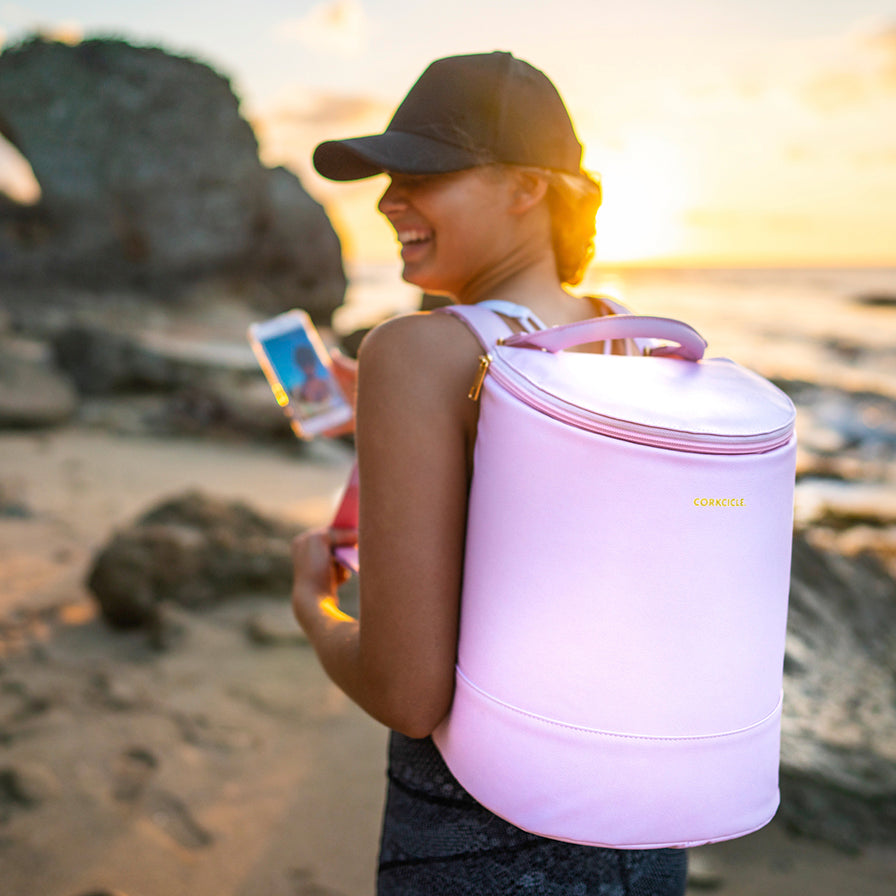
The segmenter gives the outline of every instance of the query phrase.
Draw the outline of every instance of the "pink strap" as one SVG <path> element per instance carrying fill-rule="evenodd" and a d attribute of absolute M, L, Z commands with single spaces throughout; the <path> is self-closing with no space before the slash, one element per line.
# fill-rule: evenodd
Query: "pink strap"
<path fill-rule="evenodd" d="M 513 332 L 511 328 L 501 316 L 488 308 L 475 305 L 450 305 L 442 307 L 437 311 L 451 314 L 461 319 L 478 339 L 483 348 L 488 350 L 500 340 Z"/>
<path fill-rule="evenodd" d="M 650 355 L 673 355 L 692 361 L 699 361 L 703 356 L 707 343 L 699 333 L 688 325 L 675 319 L 630 314 L 626 315 L 612 315 L 555 327 L 531 333 L 520 333 L 503 339 L 503 344 L 510 346 L 544 349 L 553 353 L 579 345 L 607 340 L 646 337 L 668 340 L 675 345 L 652 348 Z"/>

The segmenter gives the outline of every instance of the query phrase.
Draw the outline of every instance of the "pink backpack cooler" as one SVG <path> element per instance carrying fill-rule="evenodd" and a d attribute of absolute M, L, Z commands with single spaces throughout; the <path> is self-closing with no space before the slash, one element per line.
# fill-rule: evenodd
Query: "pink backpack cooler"
<path fill-rule="evenodd" d="M 488 809 L 525 830 L 560 840 L 621 848 L 682 847 L 739 837 L 765 825 L 777 810 L 782 677 L 790 567 L 795 464 L 794 409 L 788 397 L 766 380 L 726 359 L 703 359 L 705 342 L 690 326 L 665 318 L 618 315 L 512 336 L 504 320 L 485 307 L 452 306 L 485 346 L 480 375 L 480 415 L 470 499 L 455 696 L 451 711 L 433 737 L 454 776 Z M 637 336 L 669 341 L 645 357 L 563 351 L 580 344 Z"/>

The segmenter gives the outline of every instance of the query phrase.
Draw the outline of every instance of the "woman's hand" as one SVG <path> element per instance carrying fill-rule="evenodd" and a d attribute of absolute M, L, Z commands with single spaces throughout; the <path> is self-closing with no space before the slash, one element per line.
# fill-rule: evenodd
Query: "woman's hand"
<path fill-rule="evenodd" d="M 333 374 L 341 390 L 351 405 L 353 412 L 352 420 L 325 431 L 325 435 L 332 437 L 348 434 L 354 432 L 355 426 L 354 415 L 356 408 L 358 369 L 357 361 L 343 353 L 337 348 L 333 348 L 330 353 Z"/>
<path fill-rule="evenodd" d="M 358 414 L 359 469 L 365 492 L 360 505 L 360 540 L 364 542 L 364 572 L 360 579 L 360 617 L 355 620 L 338 609 L 337 588 L 344 575 L 332 559 L 332 548 L 356 541 L 355 531 L 319 530 L 302 535 L 294 541 L 295 578 L 292 608 L 330 679 L 373 718 L 411 737 L 427 737 L 447 714 L 453 697 L 470 457 L 477 407 L 465 397 L 478 365 L 480 346 L 462 323 L 446 315 L 409 315 L 383 324 L 366 337 L 362 348 Z"/>
<path fill-rule="evenodd" d="M 330 351 L 334 374 L 340 387 L 354 409 L 356 405 L 358 370 L 358 361 L 345 354 L 337 348 Z"/>
<path fill-rule="evenodd" d="M 338 610 L 337 589 L 350 575 L 349 571 L 335 560 L 332 552 L 335 547 L 356 545 L 357 531 L 324 529 L 308 530 L 295 538 L 292 545 L 293 573 L 292 608 L 297 621 L 312 640 L 316 628 L 315 624 L 323 615 L 332 616 L 333 610 Z"/>

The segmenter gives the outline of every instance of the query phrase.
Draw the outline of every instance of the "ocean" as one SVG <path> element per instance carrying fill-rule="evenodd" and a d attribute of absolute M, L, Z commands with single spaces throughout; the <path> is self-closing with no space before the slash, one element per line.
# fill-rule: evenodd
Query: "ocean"
<path fill-rule="evenodd" d="M 617 268 L 595 265 L 576 291 L 609 294 L 638 313 L 680 318 L 696 328 L 708 342 L 707 356 L 728 357 L 771 378 L 796 379 L 857 392 L 873 392 L 896 399 L 896 267 L 858 268 Z M 349 268 L 350 283 L 345 306 L 336 314 L 335 327 L 344 332 L 370 324 L 396 312 L 413 310 L 419 304 L 419 290 L 401 281 L 398 264 L 367 264 Z"/>

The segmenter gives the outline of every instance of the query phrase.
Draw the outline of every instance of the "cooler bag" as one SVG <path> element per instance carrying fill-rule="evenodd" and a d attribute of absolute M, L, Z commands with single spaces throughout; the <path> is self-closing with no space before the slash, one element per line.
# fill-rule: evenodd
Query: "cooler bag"
<path fill-rule="evenodd" d="M 682 847 L 738 837 L 767 824 L 777 809 L 782 680 L 791 551 L 795 463 L 794 408 L 788 397 L 764 378 L 726 359 L 703 359 L 705 341 L 688 325 L 671 319 L 622 314 L 514 336 L 499 316 L 480 306 L 444 308 L 466 321 L 486 348 L 477 385 L 480 412 L 470 497 L 454 701 L 432 737 L 454 776 L 487 809 L 529 832 L 560 840 L 620 848 Z M 643 357 L 568 351 L 579 344 L 638 336 L 668 341 Z"/>

